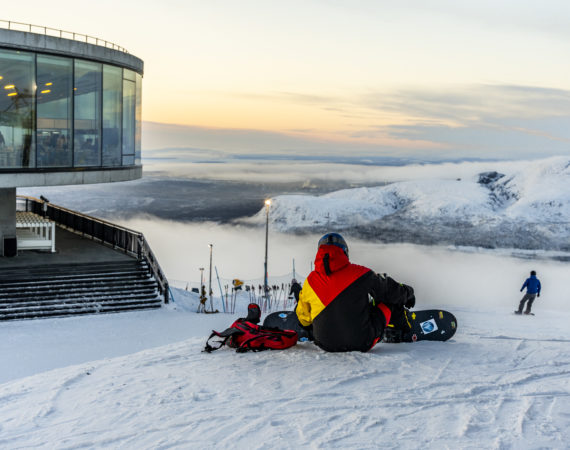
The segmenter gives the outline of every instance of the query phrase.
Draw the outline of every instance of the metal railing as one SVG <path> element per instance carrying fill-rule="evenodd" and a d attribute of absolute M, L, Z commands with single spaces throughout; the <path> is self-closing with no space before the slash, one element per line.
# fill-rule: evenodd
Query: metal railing
<path fill-rule="evenodd" d="M 95 45 L 101 46 L 126 53 L 130 53 L 126 49 L 111 42 L 91 36 L 83 34 L 37 25 L 23 23 L 5 20 L 0 19 L 0 28 L 17 31 L 27 32 L 68 39 Z"/>
<path fill-rule="evenodd" d="M 122 251 L 130 256 L 135 257 L 140 261 L 145 260 L 157 282 L 160 293 L 164 296 L 165 303 L 169 303 L 169 284 L 154 254 L 142 233 L 99 219 L 43 201 L 34 197 L 22 196 L 17 196 L 18 207 L 25 208 L 23 209 L 48 218 L 60 226 L 68 229 L 114 249 Z"/>

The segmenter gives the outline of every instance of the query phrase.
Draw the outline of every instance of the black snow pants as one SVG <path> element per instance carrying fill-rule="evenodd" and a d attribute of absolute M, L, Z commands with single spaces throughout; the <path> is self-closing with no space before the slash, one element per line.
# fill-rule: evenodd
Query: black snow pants
<path fill-rule="evenodd" d="M 518 313 L 522 313 L 523 312 L 524 304 L 528 301 L 525 312 L 527 314 L 531 312 L 531 308 L 534 301 L 537 295 L 538 294 L 532 294 L 526 293 L 521 300 L 519 305 L 518 312 Z"/>

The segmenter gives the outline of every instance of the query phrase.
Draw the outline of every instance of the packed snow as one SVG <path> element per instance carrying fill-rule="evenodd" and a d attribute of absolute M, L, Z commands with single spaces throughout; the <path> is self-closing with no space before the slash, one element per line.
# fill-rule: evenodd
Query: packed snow
<path fill-rule="evenodd" d="M 458 331 L 451 341 L 377 345 L 370 353 L 326 353 L 308 341 L 286 350 L 239 354 L 226 347 L 211 354 L 201 352 L 211 329 L 222 331 L 244 312 L 250 296 L 240 291 L 235 314 L 197 314 L 198 294 L 173 287 L 173 302 L 158 310 L 94 316 L 8 322 L 0 324 L 0 448 L 366 448 L 567 448 L 570 437 L 570 340 L 567 285 L 568 263 L 552 261 L 528 261 L 494 254 L 457 252 L 445 249 L 416 249 L 416 257 L 397 261 L 393 255 L 407 251 L 402 246 L 384 247 L 381 257 L 394 262 L 390 272 L 401 278 L 407 266 L 418 271 L 415 279 L 405 279 L 417 288 L 418 309 L 440 307 L 451 311 L 458 317 Z M 537 267 L 544 291 L 533 308 L 537 316 L 517 316 L 512 313 L 522 295 L 518 291 L 529 269 Z M 366 253 L 361 243 L 351 247 L 358 263 Z M 212 306 L 222 310 L 219 295 Z"/>
<path fill-rule="evenodd" d="M 274 228 L 283 232 L 317 231 L 334 230 L 343 231 L 350 230 L 365 238 L 388 242 L 413 242 L 417 243 L 485 246 L 490 248 L 505 247 L 570 251 L 570 159 L 563 157 L 556 157 L 520 165 L 504 165 L 505 173 L 495 171 L 473 174 L 465 178 L 455 178 L 451 169 L 448 177 L 428 178 L 395 182 L 384 186 L 347 189 L 318 196 L 304 195 L 281 195 L 274 198 L 271 208 L 270 221 Z M 266 212 L 262 209 L 256 216 L 242 221 L 248 223 L 264 223 Z"/>

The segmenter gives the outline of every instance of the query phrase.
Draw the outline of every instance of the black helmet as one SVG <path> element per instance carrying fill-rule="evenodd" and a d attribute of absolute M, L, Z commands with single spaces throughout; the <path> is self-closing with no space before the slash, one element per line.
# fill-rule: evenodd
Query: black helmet
<path fill-rule="evenodd" d="M 530 272 L 531 276 L 536 276 L 536 271 L 533 270 Z"/>
<path fill-rule="evenodd" d="M 348 247 L 345 240 L 340 234 L 336 233 L 327 233 L 319 240 L 318 245 L 318 249 L 323 245 L 334 245 L 341 248 L 347 257 L 349 253 L 348 251 Z"/>

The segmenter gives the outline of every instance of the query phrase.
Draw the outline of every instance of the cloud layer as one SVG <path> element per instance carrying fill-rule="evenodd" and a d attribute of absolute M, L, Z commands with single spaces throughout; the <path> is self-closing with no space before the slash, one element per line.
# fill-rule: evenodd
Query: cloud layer
<path fill-rule="evenodd" d="M 143 142 L 147 150 L 178 148 L 200 149 L 215 156 L 220 152 L 232 154 L 270 155 L 275 156 L 337 157 L 342 156 L 403 158 L 429 161 L 454 160 L 467 158 L 500 159 L 536 158 L 570 154 L 570 90 L 510 85 L 471 85 L 442 89 L 428 88 L 404 89 L 387 92 L 371 90 L 354 97 L 336 97 L 287 92 L 277 92 L 273 94 L 253 94 L 251 98 L 260 98 L 273 103 L 275 108 L 288 104 L 303 104 L 312 109 L 326 110 L 344 118 L 338 128 L 328 129 L 311 127 L 270 131 L 251 129 L 210 128 L 145 122 L 143 126 Z"/>

